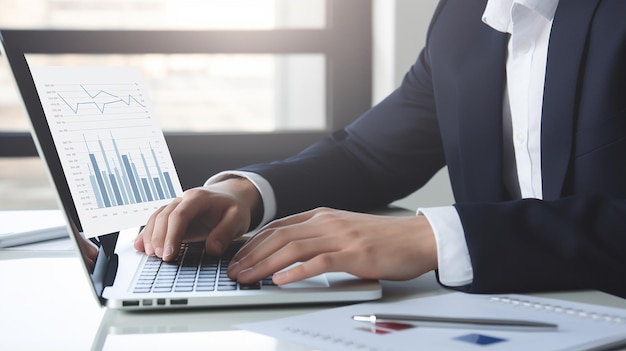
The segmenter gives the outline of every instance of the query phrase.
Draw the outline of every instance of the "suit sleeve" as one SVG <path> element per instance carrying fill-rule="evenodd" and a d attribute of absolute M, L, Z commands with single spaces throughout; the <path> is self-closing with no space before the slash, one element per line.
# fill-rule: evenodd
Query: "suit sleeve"
<path fill-rule="evenodd" d="M 626 165 L 624 158 L 626 151 L 626 26 L 620 15 L 626 12 L 626 2 L 595 2 L 590 12 L 571 2 L 560 2 L 559 7 L 561 12 L 560 23 L 556 17 L 552 29 L 542 119 L 542 151 L 543 200 L 531 199 L 508 201 L 464 199 L 458 197 L 456 206 L 464 229 L 473 269 L 473 283 L 467 287 L 468 291 L 477 293 L 522 292 L 586 289 L 595 289 L 626 297 Z M 580 48 L 581 62 L 573 61 L 573 32 L 578 32 L 579 38 L 586 38 L 585 48 Z M 563 136 L 572 137 L 565 148 L 557 141 Z M 554 164 L 565 164 L 563 176 L 555 171 Z M 577 19 L 590 17 L 589 28 Z M 559 71 L 565 64 L 575 62 L 569 70 Z M 569 95 L 564 93 L 569 88 L 576 93 Z M 573 123 L 573 129 L 565 128 L 568 123 Z"/>
<path fill-rule="evenodd" d="M 397 90 L 344 129 L 337 131 L 298 154 L 285 160 L 246 167 L 242 170 L 258 173 L 270 182 L 275 192 L 278 217 L 322 206 L 360 211 L 364 211 L 383 206 L 416 190 L 428 181 L 445 163 L 437 119 L 435 113 L 432 89 L 426 56 L 422 53 Z"/>
<path fill-rule="evenodd" d="M 466 288 L 468 292 L 481 293 L 522 292 L 586 289 L 596 289 L 626 297 L 626 215 L 626 200 L 601 196 L 572 196 L 552 201 L 529 199 L 489 204 L 455 204 L 464 228 L 474 275 L 472 284 Z"/>
<path fill-rule="evenodd" d="M 504 195 L 480 196 L 503 185 L 496 175 L 485 180 L 483 165 L 499 170 L 500 157 L 485 157 L 486 153 L 448 155 L 451 179 L 457 201 L 455 205 L 464 230 L 473 271 L 472 283 L 459 289 L 474 293 L 526 292 L 583 289 L 596 289 L 626 297 L 626 165 L 623 160 L 626 147 L 626 113 L 619 114 L 600 125 L 595 119 L 604 115 L 595 110 L 610 107 L 615 111 L 624 111 L 623 98 L 626 88 L 623 71 L 612 70 L 608 76 L 591 72 L 586 83 L 595 88 L 578 94 L 588 99 L 577 103 L 581 110 L 591 109 L 585 116 L 594 116 L 594 124 L 584 127 L 582 112 L 578 117 L 576 160 L 572 165 L 566 191 L 556 199 L 545 200 L 529 199 L 505 201 Z M 434 82 L 429 59 L 434 51 L 428 46 L 422 53 L 397 90 L 346 128 L 338 131 L 291 158 L 269 164 L 249 166 L 244 169 L 259 174 L 269 181 L 275 192 L 278 217 L 320 206 L 362 211 L 378 207 L 409 194 L 423 185 L 445 164 L 439 118 L 447 117 L 446 128 L 459 125 L 455 116 L 471 118 L 471 110 L 453 104 L 460 98 L 445 91 L 457 92 L 459 76 L 453 75 L 450 87 L 440 80 Z M 463 140 L 479 140 L 482 132 L 489 125 L 481 125 L 473 130 L 459 129 L 459 134 L 449 133 L 444 137 L 448 149 L 469 147 Z M 466 15 L 462 9 L 477 6 L 473 1 L 441 1 L 436 16 L 446 2 L 458 15 L 450 17 L 456 20 Z M 439 76 L 451 77 L 450 65 L 443 64 L 445 56 L 436 57 Z M 466 55 L 448 55 L 462 67 L 472 67 L 467 60 L 456 60 Z M 481 27 L 475 30 L 480 39 L 491 45 Z M 448 20 L 440 28 L 439 34 L 459 33 L 445 26 Z M 477 41 L 468 41 L 462 48 L 473 48 Z M 623 60 L 616 59 L 608 63 L 622 67 Z M 598 94 L 599 89 L 609 89 L 606 94 Z M 436 42 L 448 47 L 447 40 Z M 432 86 L 438 86 L 436 98 Z M 470 170 L 476 177 L 466 177 Z M 436 112 L 435 101 L 440 103 Z M 603 101 L 615 102 L 614 106 Z"/>

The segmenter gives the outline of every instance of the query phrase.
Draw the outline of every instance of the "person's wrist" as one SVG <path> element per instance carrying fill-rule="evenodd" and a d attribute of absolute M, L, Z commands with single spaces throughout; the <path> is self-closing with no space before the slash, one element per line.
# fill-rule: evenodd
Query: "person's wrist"
<path fill-rule="evenodd" d="M 438 268 L 438 257 L 437 242 L 435 236 L 434 231 L 427 217 L 422 214 L 420 214 L 415 217 L 419 221 L 420 231 L 422 235 L 422 248 L 424 251 L 422 253 L 426 259 L 426 264 L 429 270 L 434 270 Z"/>
<path fill-rule="evenodd" d="M 249 180 L 243 177 L 231 177 L 214 184 L 219 185 L 226 186 L 236 197 L 250 212 L 250 222 L 249 229 L 256 228 L 261 221 L 263 216 L 263 208 L 261 195 L 255 185 Z"/>

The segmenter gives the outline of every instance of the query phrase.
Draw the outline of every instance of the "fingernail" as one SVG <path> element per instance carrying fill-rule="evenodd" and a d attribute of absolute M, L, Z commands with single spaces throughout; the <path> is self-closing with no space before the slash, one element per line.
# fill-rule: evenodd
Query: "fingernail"
<path fill-rule="evenodd" d="M 234 261 L 236 262 L 231 262 L 231 263 L 228 268 L 227 272 L 229 273 L 234 272 L 237 268 L 238 270 L 239 265 L 240 265 L 238 261 Z"/>
<path fill-rule="evenodd" d="M 286 280 L 288 276 L 287 271 L 280 271 L 282 272 L 277 272 L 273 274 L 272 279 L 275 284 L 279 285 L 283 283 Z"/>
<path fill-rule="evenodd" d="M 173 254 L 174 250 L 172 246 L 168 245 L 169 246 L 166 246 L 163 253 L 163 257 L 166 258 L 167 258 Z"/>
<path fill-rule="evenodd" d="M 244 277 L 251 272 L 252 272 L 253 268 L 254 267 L 250 267 L 248 268 L 247 268 L 239 272 L 238 275 L 239 278 L 242 278 L 241 275 L 244 275 Z"/>
<path fill-rule="evenodd" d="M 155 255 L 158 257 L 163 257 L 163 249 L 161 247 L 157 247 L 156 249 L 155 247 Z"/>
<path fill-rule="evenodd" d="M 218 240 L 214 240 L 215 245 L 217 248 L 220 254 L 222 254 L 224 249 L 224 246 L 222 242 Z"/>
<path fill-rule="evenodd" d="M 154 254 L 154 251 L 152 246 L 150 245 L 146 245 L 145 247 L 145 251 L 146 255 L 151 256 L 155 255 Z"/>

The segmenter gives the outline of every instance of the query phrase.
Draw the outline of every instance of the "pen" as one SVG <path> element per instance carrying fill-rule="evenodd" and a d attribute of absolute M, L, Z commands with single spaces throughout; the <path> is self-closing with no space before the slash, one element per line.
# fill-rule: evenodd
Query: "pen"
<path fill-rule="evenodd" d="M 503 330 L 528 331 L 553 331 L 558 329 L 558 325 L 550 323 L 522 320 L 500 319 L 470 318 L 442 317 L 411 315 L 379 314 L 373 315 L 354 315 L 352 320 L 377 324 L 375 323 L 402 322 L 413 324 L 419 326 L 447 328 L 473 328 Z"/>

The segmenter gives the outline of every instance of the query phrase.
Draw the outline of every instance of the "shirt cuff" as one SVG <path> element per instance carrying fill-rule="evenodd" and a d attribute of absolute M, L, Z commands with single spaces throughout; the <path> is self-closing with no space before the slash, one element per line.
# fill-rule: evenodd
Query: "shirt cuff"
<path fill-rule="evenodd" d="M 439 279 L 441 284 L 452 287 L 457 287 L 469 284 L 473 281 L 473 271 L 463 228 L 458 214 L 455 208 L 451 206 L 444 207 L 422 208 L 417 210 L 417 214 L 424 214 L 432 227 L 437 245 Z"/>
<path fill-rule="evenodd" d="M 263 203 L 263 217 L 258 226 L 250 231 L 255 231 L 272 220 L 276 215 L 277 210 L 276 201 L 273 189 L 268 181 L 263 177 L 255 173 L 242 171 L 225 171 L 214 175 L 207 180 L 203 185 L 206 186 L 222 181 L 229 178 L 238 177 L 245 178 L 252 182 L 259 192 Z"/>

